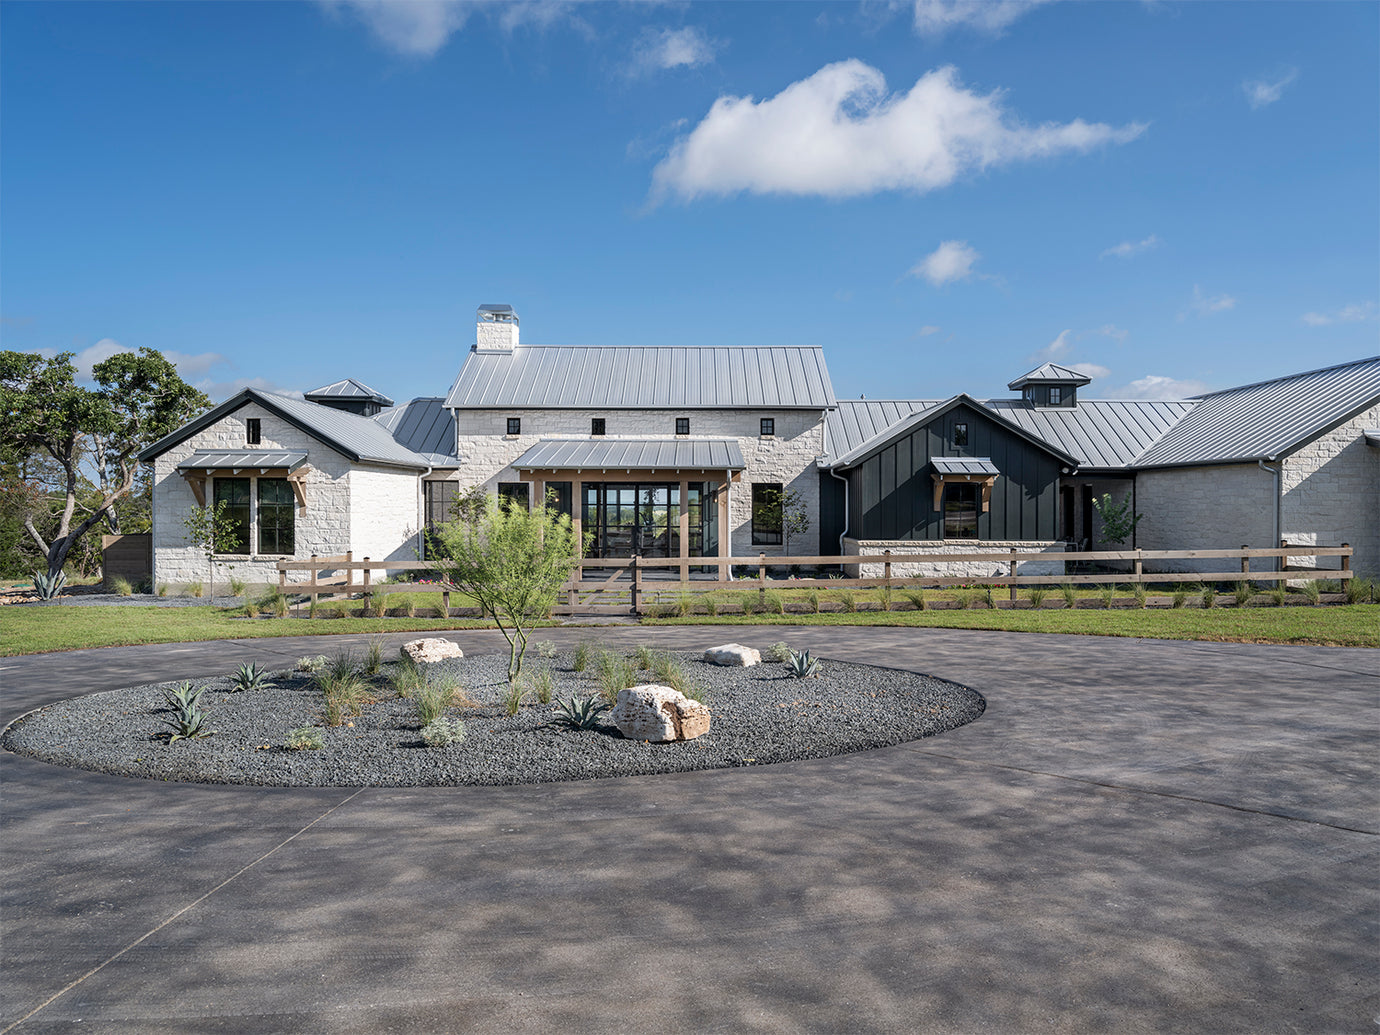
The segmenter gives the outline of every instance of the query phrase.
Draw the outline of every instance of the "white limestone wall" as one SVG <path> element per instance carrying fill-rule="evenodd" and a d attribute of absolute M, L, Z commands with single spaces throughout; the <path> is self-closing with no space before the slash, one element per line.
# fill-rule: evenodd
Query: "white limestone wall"
<path fill-rule="evenodd" d="M 356 558 L 363 558 L 413 561 L 418 559 L 419 480 L 416 472 L 376 466 L 361 465 L 351 471 L 349 477 L 351 506 L 349 542 Z"/>
<path fill-rule="evenodd" d="M 1065 574 L 1064 560 L 1039 559 L 1040 553 L 1063 553 L 1067 547 L 1060 541 L 977 541 L 859 540 L 845 537 L 844 555 L 879 555 L 890 549 L 893 558 L 891 568 L 892 578 L 933 577 L 960 577 L 985 578 L 1010 575 L 1010 562 L 988 561 L 939 562 L 905 562 L 905 555 L 919 555 L 985 553 L 1015 550 L 1022 555 L 1030 555 L 1032 559 L 1017 562 L 1017 575 L 1052 576 Z M 868 562 L 843 566 L 849 578 L 879 578 L 884 576 L 884 563 Z"/>
<path fill-rule="evenodd" d="M 1140 471 L 1137 476 L 1137 507 L 1143 516 L 1136 533 L 1137 545 L 1144 550 L 1239 549 L 1243 544 L 1253 548 L 1274 547 L 1275 484 L 1273 474 L 1253 464 L 1233 464 Z M 1216 559 L 1198 560 L 1176 559 L 1144 562 L 1145 571 L 1228 572 L 1239 569 L 1239 561 Z"/>
<path fill-rule="evenodd" d="M 350 461 L 257 404 L 249 403 L 175 446 L 154 461 L 153 563 L 155 584 L 167 584 L 174 593 L 184 584 L 210 581 L 207 557 L 188 542 L 183 518 L 198 504 L 189 485 L 175 468 L 197 449 L 247 449 L 245 421 L 256 416 L 261 422 L 261 442 L 253 448 L 306 451 L 311 470 L 306 479 L 307 508 L 298 507 L 295 516 L 296 558 L 343 553 L 350 549 Z M 249 583 L 277 583 L 276 556 L 224 555 L 217 558 L 216 582 L 226 580 L 230 574 Z M 256 521 L 256 486 L 251 483 L 251 519 Z M 207 502 L 213 499 L 211 483 L 207 482 Z M 251 552 L 257 545 L 256 535 L 251 537 Z"/>
<path fill-rule="evenodd" d="M 544 437 L 589 438 L 592 418 L 606 419 L 606 438 L 674 438 L 675 418 L 689 417 L 692 438 L 735 438 L 747 465 L 739 482 L 733 484 L 730 495 L 731 550 L 735 556 L 749 556 L 764 552 L 771 556 L 783 556 L 785 547 L 754 546 L 751 541 L 751 486 L 752 482 L 781 483 L 787 491 L 798 491 L 812 525 L 805 535 L 792 538 L 791 553 L 799 555 L 818 554 L 819 482 L 815 462 L 823 448 L 823 411 L 769 410 L 571 410 L 457 410 L 457 446 L 462 462 L 457 478 L 463 488 L 479 483 L 492 493 L 500 482 L 520 481 L 510 464 Z M 589 472 L 588 481 L 633 481 L 638 474 Z M 761 417 L 775 418 L 775 435 L 764 439 L 759 433 Z M 522 435 L 506 436 L 508 417 L 521 417 Z"/>
<path fill-rule="evenodd" d="M 1282 490 L 1280 538 L 1292 544 L 1337 546 L 1349 542 L 1355 550 L 1351 565 L 1355 571 L 1369 575 L 1380 575 L 1380 447 L 1368 446 L 1363 431 L 1380 427 L 1380 406 L 1375 406 L 1282 459 L 1281 486 Z M 1336 559 L 1319 559 L 1319 566 L 1335 567 Z M 1299 563 L 1310 564 L 1306 558 Z"/>

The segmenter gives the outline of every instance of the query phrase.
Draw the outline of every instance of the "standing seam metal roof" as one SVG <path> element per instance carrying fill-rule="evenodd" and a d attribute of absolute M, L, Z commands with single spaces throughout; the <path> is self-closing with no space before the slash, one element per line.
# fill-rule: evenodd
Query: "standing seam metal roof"
<path fill-rule="evenodd" d="M 1175 466 L 1277 459 L 1368 406 L 1380 403 L 1380 356 L 1208 394 L 1201 397 L 1197 407 L 1133 461 L 1136 467 Z"/>
<path fill-rule="evenodd" d="M 345 379 L 304 393 L 304 398 L 313 401 L 318 398 L 341 398 L 370 400 L 385 406 L 393 406 L 393 400 L 358 381 L 352 378 Z"/>
<path fill-rule="evenodd" d="M 454 412 L 443 407 L 441 397 L 420 397 L 375 415 L 372 419 L 384 427 L 401 446 L 423 457 L 434 467 L 458 466 L 459 462 L 456 452 L 456 429 Z"/>
<path fill-rule="evenodd" d="M 523 345 L 508 353 L 471 351 L 443 405 L 452 408 L 599 408 L 678 409 L 712 408 L 828 409 L 836 402 L 820 347 L 611 347 Z"/>
<path fill-rule="evenodd" d="M 588 468 L 636 470 L 659 469 L 693 469 L 742 470 L 746 465 L 737 441 L 726 439 L 607 439 L 596 441 L 585 439 L 545 439 L 531 447 L 510 465 L 516 469 L 571 469 Z"/>

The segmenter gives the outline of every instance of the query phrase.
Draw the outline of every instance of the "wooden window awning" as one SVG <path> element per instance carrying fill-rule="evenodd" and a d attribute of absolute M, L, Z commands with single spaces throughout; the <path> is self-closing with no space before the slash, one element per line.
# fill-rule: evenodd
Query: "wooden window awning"
<path fill-rule="evenodd" d="M 989 458 L 949 457 L 934 457 L 931 461 L 934 471 L 932 475 L 934 487 L 933 509 L 937 512 L 942 510 L 944 485 L 956 483 L 975 483 L 981 485 L 981 511 L 985 513 L 990 510 L 991 493 L 996 479 L 1000 472 Z"/>
<path fill-rule="evenodd" d="M 194 453 L 178 465 L 177 471 L 188 481 L 199 506 L 206 506 L 205 483 L 211 477 L 240 477 L 248 475 L 284 478 L 290 483 L 299 506 L 306 510 L 305 480 L 311 469 L 306 465 L 307 453 L 282 450 L 202 450 Z"/>

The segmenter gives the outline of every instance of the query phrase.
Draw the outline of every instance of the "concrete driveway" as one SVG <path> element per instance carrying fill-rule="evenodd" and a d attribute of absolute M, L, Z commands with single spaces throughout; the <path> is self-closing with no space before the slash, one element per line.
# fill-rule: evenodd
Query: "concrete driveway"
<path fill-rule="evenodd" d="M 989 700 L 979 722 L 929 741 L 825 760 L 750 769 L 515 788 L 289 789 L 160 784 L 82 773 L 3 755 L 3 970 L 0 1031 L 186 1032 L 809 1031 L 976 1032 L 1375 1032 L 1380 1008 L 1380 652 L 905 629 L 556 630 L 548 638 L 701 647 L 739 637 L 763 646 L 783 636 L 826 656 L 910 668 L 970 684 Z M 4 721 L 31 706 L 92 690 L 230 669 L 245 659 L 275 664 L 339 646 L 298 639 L 98 650 L 0 662 Z M 468 652 L 499 649 L 496 633 L 452 633 Z"/>

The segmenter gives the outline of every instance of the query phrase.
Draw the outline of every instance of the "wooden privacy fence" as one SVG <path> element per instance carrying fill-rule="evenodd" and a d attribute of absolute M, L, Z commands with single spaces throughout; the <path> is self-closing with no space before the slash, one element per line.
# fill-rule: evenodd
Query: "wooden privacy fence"
<path fill-rule="evenodd" d="M 976 551 L 971 553 L 897 553 L 890 551 L 867 555 L 691 558 L 688 566 L 684 558 L 582 559 L 576 576 L 563 586 L 554 614 L 640 613 L 647 599 L 674 592 L 706 593 L 722 589 L 758 589 L 861 588 L 894 589 L 964 586 L 1008 586 L 1013 602 L 1021 586 L 1175 583 L 1266 582 L 1351 579 L 1352 546 L 1344 543 L 1340 547 L 1283 545 L 1273 549 L 1140 550 L 1071 552 Z M 461 591 L 444 581 L 392 583 L 373 579 L 374 572 L 435 572 L 436 566 L 428 561 L 355 561 L 350 554 L 278 563 L 280 592 L 310 596 L 418 591 L 442 592 L 444 607 L 449 610 L 451 593 Z M 769 568 L 881 565 L 881 576 L 771 578 Z M 1128 570 L 1046 575 L 1017 575 L 1020 564 L 1113 562 L 1130 566 Z M 1000 565 L 997 574 L 919 575 L 904 569 L 914 565 L 952 565 L 977 563 Z M 1205 572 L 1145 572 L 1144 563 L 1180 561 L 1222 560 L 1224 570 Z M 1338 558 L 1338 568 L 1290 567 L 1289 560 L 1301 558 Z M 307 582 L 288 582 L 289 571 L 309 572 Z M 681 582 L 687 567 L 713 570 L 712 575 L 703 572 Z M 756 576 L 730 577 L 734 568 L 754 570 Z M 1251 562 L 1276 561 L 1268 570 Z M 321 578 L 321 571 L 333 572 L 331 578 Z"/>

